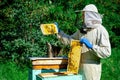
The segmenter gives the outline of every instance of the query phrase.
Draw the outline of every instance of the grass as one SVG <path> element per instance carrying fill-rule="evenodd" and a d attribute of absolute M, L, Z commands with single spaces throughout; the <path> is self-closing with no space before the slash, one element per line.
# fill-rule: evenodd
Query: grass
<path fill-rule="evenodd" d="M 120 64 L 120 60 L 117 58 L 120 58 L 120 50 L 118 49 L 112 49 L 112 53 L 110 57 L 105 59 L 102 59 L 102 65 L 103 63 L 102 68 L 102 79 L 100 80 L 120 80 L 120 75 L 119 77 L 120 70 L 120 66 L 119 68 Z"/>
<path fill-rule="evenodd" d="M 103 63 L 102 68 L 102 76 L 101 80 L 120 80 L 120 75 L 119 77 L 120 70 L 120 66 L 119 68 L 120 62 L 120 60 L 117 59 L 120 57 L 120 50 L 118 49 L 114 49 L 112 50 L 112 54 L 109 58 L 103 59 L 102 60 L 102 65 Z M 28 68 L 26 67 L 22 68 L 18 67 L 17 66 L 14 62 L 9 61 L 7 62 L 3 63 L 5 62 L 0 62 L 0 80 L 28 80 Z"/>
<path fill-rule="evenodd" d="M 26 68 L 22 68 L 18 67 L 17 66 L 14 62 L 9 62 L 5 63 L 1 62 L 0 65 L 0 80 L 28 80 L 28 70 L 26 66 Z"/>

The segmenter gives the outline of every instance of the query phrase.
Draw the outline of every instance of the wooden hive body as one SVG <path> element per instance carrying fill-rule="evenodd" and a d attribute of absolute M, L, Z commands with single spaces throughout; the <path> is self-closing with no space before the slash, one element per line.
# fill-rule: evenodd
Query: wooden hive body
<path fill-rule="evenodd" d="M 59 76 L 63 76 L 76 75 L 78 74 L 80 64 L 81 50 L 81 45 L 79 41 L 78 40 L 74 40 L 71 42 L 71 46 L 70 51 L 68 55 L 68 60 L 67 71 L 61 72 L 47 73 L 42 73 L 37 75 L 40 76 L 42 78 L 54 77 Z"/>

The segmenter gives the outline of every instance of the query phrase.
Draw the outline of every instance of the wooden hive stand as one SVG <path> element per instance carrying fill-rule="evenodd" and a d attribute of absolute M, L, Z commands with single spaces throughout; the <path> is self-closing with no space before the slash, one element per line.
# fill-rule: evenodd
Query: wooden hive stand
<path fill-rule="evenodd" d="M 37 75 L 37 80 L 67 80 L 65 79 L 72 80 L 82 80 L 82 76 L 79 74 L 78 73 L 80 65 L 81 50 L 81 45 L 79 41 L 78 40 L 75 40 L 71 41 L 71 47 L 70 51 L 68 55 L 68 60 L 67 71 L 59 72 L 44 73 L 41 73 Z"/>

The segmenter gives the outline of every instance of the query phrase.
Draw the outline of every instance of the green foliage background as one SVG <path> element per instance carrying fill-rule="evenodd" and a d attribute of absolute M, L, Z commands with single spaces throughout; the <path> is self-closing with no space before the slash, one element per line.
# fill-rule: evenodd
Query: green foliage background
<path fill-rule="evenodd" d="M 46 56 L 46 42 L 50 42 L 51 44 L 64 47 L 64 45 L 59 42 L 56 37 L 56 35 L 44 36 L 41 32 L 40 28 L 40 24 L 45 23 L 49 23 L 58 22 L 59 26 L 59 28 L 65 32 L 65 33 L 70 34 L 74 33 L 76 30 L 75 26 L 75 22 L 76 16 L 74 11 L 83 9 L 84 6 L 88 4 L 95 4 L 101 14 L 104 14 L 103 23 L 103 24 L 108 31 L 109 32 L 112 49 L 112 54 L 110 58 L 104 59 L 102 60 L 103 64 L 103 69 L 102 80 L 115 80 L 120 79 L 120 77 L 118 76 L 120 69 L 118 66 L 120 63 L 118 59 L 120 51 L 119 49 L 120 47 L 120 35 L 119 37 L 120 31 L 120 4 L 120 0 L 71 0 L 1 0 L 0 3 L 0 60 L 1 62 L 10 60 L 20 65 L 27 64 L 27 58 L 33 56 L 39 56 L 43 57 Z M 81 23 L 81 18 L 80 21 Z"/>

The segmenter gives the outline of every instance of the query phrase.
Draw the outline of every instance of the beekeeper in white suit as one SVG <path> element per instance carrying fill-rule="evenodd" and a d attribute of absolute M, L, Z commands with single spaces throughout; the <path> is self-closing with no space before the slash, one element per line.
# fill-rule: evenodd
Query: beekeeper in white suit
<path fill-rule="evenodd" d="M 102 58 L 106 58 L 110 56 L 111 54 L 111 46 L 110 44 L 108 32 L 106 30 L 103 26 L 102 23 L 102 16 L 99 14 L 97 9 L 95 5 L 91 4 L 87 5 L 86 5 L 84 9 L 81 11 L 83 15 L 83 20 L 84 26 L 82 26 L 82 30 L 80 30 L 76 31 L 73 35 L 70 36 L 66 34 L 62 31 L 60 29 L 58 30 L 59 32 L 57 35 L 58 38 L 65 44 L 70 44 L 71 40 L 80 40 L 80 44 L 81 43 L 83 44 L 82 49 L 81 61 L 80 74 L 81 72 L 83 76 L 83 80 L 100 80 L 101 74 L 101 66 L 100 59 Z M 58 26 L 57 23 L 56 25 Z"/>

